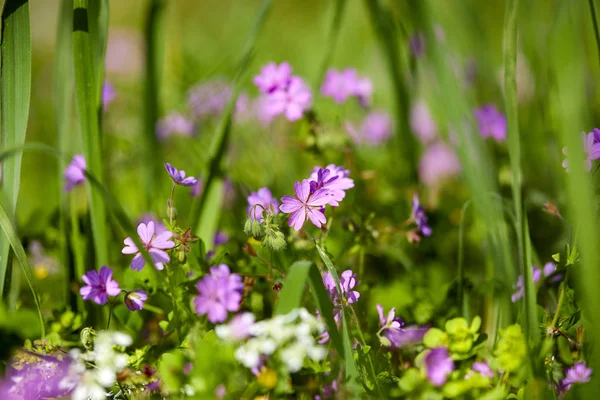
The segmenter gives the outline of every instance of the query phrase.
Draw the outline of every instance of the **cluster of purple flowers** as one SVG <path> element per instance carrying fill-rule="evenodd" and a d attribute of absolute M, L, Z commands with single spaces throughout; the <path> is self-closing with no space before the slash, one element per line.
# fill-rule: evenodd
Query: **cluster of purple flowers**
<path fill-rule="evenodd" d="M 494 105 L 489 104 L 474 110 L 473 113 L 478 124 L 479 131 L 483 138 L 491 137 L 498 142 L 506 140 L 507 134 L 507 127 L 505 115 L 498 111 Z"/>
<path fill-rule="evenodd" d="M 86 285 L 80 288 L 80 293 L 84 300 L 93 300 L 96 304 L 103 305 L 109 301 L 109 296 L 118 296 L 121 292 L 118 282 L 112 278 L 113 270 L 104 265 L 99 272 L 92 270 L 83 275 L 82 279 Z M 138 311 L 142 309 L 146 300 L 148 299 L 146 292 L 139 290 L 126 292 L 124 300 L 127 307 L 133 311 Z"/>
<path fill-rule="evenodd" d="M 229 267 L 223 263 L 216 267 L 211 267 L 209 276 L 208 274 L 201 280 L 197 282 L 196 287 L 199 293 L 194 300 L 195 310 L 198 315 L 202 315 L 207 314 L 208 320 L 213 323 L 217 323 L 226 321 L 228 312 L 237 312 L 240 308 L 244 286 L 241 276 L 230 272 Z"/>
<path fill-rule="evenodd" d="M 600 129 L 594 127 L 593 131 L 588 133 L 582 132 L 582 139 L 585 155 L 585 167 L 588 172 L 592 169 L 592 162 L 600 158 Z M 563 169 L 564 167 L 568 173 L 569 170 L 569 164 L 566 158 L 562 163 Z M 563 154 L 567 155 L 567 148 L 562 148 Z"/>
<path fill-rule="evenodd" d="M 360 297 L 360 293 L 353 289 L 361 282 L 356 279 L 357 275 L 351 270 L 350 269 L 343 271 L 339 277 L 340 289 L 339 293 L 334 279 L 331 273 L 327 272 L 323 274 L 323 281 L 325 288 L 334 307 L 334 319 L 338 326 L 341 322 L 341 317 L 343 312 L 342 308 L 344 304 L 352 304 L 358 301 Z M 327 331 L 324 331 L 320 337 L 319 343 L 326 343 L 329 339 L 329 335 Z"/>
<path fill-rule="evenodd" d="M 301 229 L 304 223 L 309 219 L 317 228 L 326 223 L 326 219 L 324 213 L 325 209 L 325 205 L 338 206 L 340 201 L 344 199 L 346 190 L 354 187 L 354 181 L 349 178 L 350 171 L 330 163 L 326 168 L 315 167 L 309 179 L 305 179 L 301 182 L 295 182 L 294 187 L 295 196 L 285 196 L 281 198 L 280 210 L 285 213 L 290 214 L 289 225 L 297 231 Z"/>
<path fill-rule="evenodd" d="M 309 88 L 300 77 L 292 75 L 292 70 L 290 65 L 286 62 L 282 62 L 279 66 L 275 63 L 270 63 L 263 67 L 259 75 L 255 76 L 253 81 L 265 98 L 265 112 L 271 117 L 284 114 L 289 121 L 295 121 L 301 118 L 304 112 L 309 109 L 312 104 L 312 94 Z"/>
<path fill-rule="evenodd" d="M 585 362 L 577 362 L 573 367 L 566 369 L 565 373 L 565 377 L 557 386 L 558 392 L 562 395 L 569 391 L 572 385 L 578 383 L 586 383 L 590 381 L 592 373 L 592 368 L 587 367 Z"/>
<path fill-rule="evenodd" d="M 544 265 L 543 269 L 536 268 L 536 265 L 532 265 L 531 269 L 532 273 L 532 279 L 534 284 L 538 284 L 543 277 L 548 277 L 553 274 L 556 269 L 556 264 L 549 262 Z M 516 291 L 512 294 L 511 299 L 513 303 L 517 301 L 524 296 L 524 279 L 523 275 L 519 275 L 516 285 Z M 562 278 L 562 276 L 558 275 L 552 278 L 553 281 L 560 281 Z"/>
<path fill-rule="evenodd" d="M 355 69 L 349 68 L 339 71 L 331 68 L 327 73 L 323 84 L 321 88 L 321 92 L 324 96 L 332 98 L 335 102 L 340 104 L 345 102 L 349 97 L 356 97 L 361 105 L 364 107 L 370 106 L 373 92 L 373 85 L 371 81 L 368 77 L 360 77 Z"/>

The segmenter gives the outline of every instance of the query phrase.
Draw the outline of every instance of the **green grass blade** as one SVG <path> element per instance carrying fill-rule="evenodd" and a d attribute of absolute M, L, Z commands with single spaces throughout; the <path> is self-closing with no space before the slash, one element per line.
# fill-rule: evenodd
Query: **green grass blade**
<path fill-rule="evenodd" d="M 159 159 L 159 147 L 156 132 L 156 126 L 160 113 L 160 91 L 162 71 L 162 63 L 164 54 L 164 21 L 166 4 L 164 0 L 151 0 L 146 18 L 145 33 L 146 50 L 145 61 L 144 100 L 144 127 L 141 144 L 143 151 L 143 161 L 145 166 L 143 170 L 145 197 L 149 201 L 155 197 L 153 192 L 158 174 L 162 172 L 162 164 L 155 161 Z M 150 209 L 152 205 L 148 203 L 146 208 Z"/>
<path fill-rule="evenodd" d="M 72 36 L 76 102 L 77 113 L 84 146 L 84 155 L 88 172 L 98 179 L 99 183 L 103 183 L 102 152 L 102 142 L 99 127 L 99 119 L 98 115 L 101 83 L 98 79 L 97 71 L 101 66 L 96 64 L 99 58 L 94 44 L 98 44 L 97 31 L 91 29 L 94 25 L 89 21 L 97 21 L 98 16 L 91 14 L 88 0 L 74 0 L 73 31 Z M 100 193 L 88 186 L 88 194 L 95 253 L 96 268 L 108 264 L 108 245 L 106 227 L 106 213 Z"/>
<path fill-rule="evenodd" d="M 2 11 L 2 35 L 0 47 L 1 101 L 1 122 L 0 147 L 4 149 L 23 145 L 25 141 L 29 111 L 31 83 L 31 42 L 29 8 L 29 2 L 25 0 L 7 0 Z M 20 154 L 2 164 L 2 178 L 1 195 L 7 199 L 7 208 L 13 213 L 16 208 L 20 182 L 21 158 Z M 9 285 L 5 281 L 9 267 L 9 245 L 0 232 L 0 299 L 5 298 L 4 287 Z"/>
<path fill-rule="evenodd" d="M 283 315 L 288 313 L 297 308 L 301 307 L 303 295 L 305 291 L 305 286 L 308 278 L 312 263 L 308 261 L 297 261 L 290 267 L 286 277 L 285 283 L 281 291 L 275 311 L 275 315 Z"/>
<path fill-rule="evenodd" d="M 395 104 L 395 108 L 396 130 L 399 144 L 398 147 L 402 155 L 403 162 L 402 167 L 408 173 L 407 177 L 417 182 L 417 143 L 409 128 L 409 103 L 408 92 L 402 73 L 400 47 L 396 30 L 391 15 L 385 11 L 379 0 L 365 0 L 365 4 L 368 10 L 372 25 L 385 57 L 391 80 L 392 80 Z"/>
<path fill-rule="evenodd" d="M 58 148 L 61 153 L 66 154 L 71 153 L 70 145 L 73 140 L 73 129 L 71 129 L 73 83 L 72 78 L 73 69 L 72 52 L 72 42 L 71 37 L 73 17 L 73 0 L 62 0 L 58 20 L 55 71 L 55 91 L 54 95 L 55 101 L 54 110 Z M 68 193 L 66 193 L 62 184 L 64 171 L 68 162 L 63 158 L 59 158 L 57 173 L 58 177 L 57 181 L 62 183 L 58 185 L 59 207 L 59 225 L 60 235 L 59 239 L 61 264 L 66 270 L 65 290 L 74 310 L 77 296 L 71 291 L 71 283 L 75 276 L 69 254 L 69 218 L 70 214 L 69 207 L 70 203 Z"/>
<path fill-rule="evenodd" d="M 526 240 L 525 246 L 524 292 L 524 299 L 523 303 L 524 307 L 525 322 L 525 330 L 529 340 L 532 345 L 536 345 L 540 340 L 540 331 L 538 327 L 537 305 L 535 285 L 533 279 L 533 275 L 531 267 L 533 263 L 532 258 L 532 248 L 530 240 Z M 527 218 L 524 219 L 524 233 L 526 238 L 529 238 L 529 226 Z"/>
<path fill-rule="evenodd" d="M 318 91 L 323 81 L 326 72 L 334 55 L 345 10 L 347 1 L 345 0 L 334 0 L 334 4 L 333 17 L 329 34 L 327 50 L 323 57 L 320 67 L 315 90 Z"/>
<path fill-rule="evenodd" d="M 599 61 L 600 61 L 600 31 L 596 12 L 594 0 L 589 0 L 588 2 L 590 10 L 590 15 L 594 29 L 595 40 L 596 42 Z"/>
<path fill-rule="evenodd" d="M 264 0 L 242 56 L 238 66 L 236 76 L 233 81 L 232 97 L 223 113 L 217 132 L 212 143 L 206 181 L 203 192 L 193 209 L 190 218 L 190 223 L 195 225 L 194 234 L 206 243 L 211 243 L 215 233 L 221 210 L 221 204 L 208 200 L 217 198 L 215 192 L 222 181 L 222 175 L 221 165 L 227 149 L 231 133 L 233 113 L 243 77 L 245 76 L 253 54 L 254 47 L 272 4 L 273 0 Z M 215 184 L 217 188 L 213 188 Z"/>
<path fill-rule="evenodd" d="M 45 330 L 44 323 L 41 311 L 41 306 L 33 275 L 31 271 L 25 251 L 18 237 L 15 229 L 11 221 L 11 218 L 7 209 L 4 204 L 0 200 L 0 225 L 8 242 L 12 249 L 14 254 L 22 268 L 32 292 L 33 297 L 36 305 L 41 326 L 42 337 L 45 337 Z"/>

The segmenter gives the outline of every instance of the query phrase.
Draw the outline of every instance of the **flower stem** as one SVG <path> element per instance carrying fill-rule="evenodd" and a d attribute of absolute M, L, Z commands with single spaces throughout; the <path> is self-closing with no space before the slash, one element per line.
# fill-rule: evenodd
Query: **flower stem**
<path fill-rule="evenodd" d="M 107 324 L 106 329 L 107 330 L 109 330 L 110 325 L 112 317 L 114 304 L 112 300 L 110 299 L 109 298 L 110 308 Z"/>
<path fill-rule="evenodd" d="M 559 314 L 563 303 L 565 293 L 567 284 L 568 270 L 567 271 L 564 278 L 562 283 L 561 284 L 560 290 L 559 297 L 556 310 L 550 327 L 553 332 L 556 329 L 556 325 L 558 321 Z"/>
<path fill-rule="evenodd" d="M 168 206 L 169 222 L 171 226 L 173 224 L 174 212 L 174 206 L 173 208 L 174 200 L 174 193 L 176 185 L 174 184 L 173 184 L 170 197 L 168 201 Z"/>

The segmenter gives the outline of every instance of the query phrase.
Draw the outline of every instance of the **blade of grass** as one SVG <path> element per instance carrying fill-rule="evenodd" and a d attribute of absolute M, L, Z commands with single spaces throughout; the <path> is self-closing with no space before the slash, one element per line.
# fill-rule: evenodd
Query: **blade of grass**
<path fill-rule="evenodd" d="M 223 113 L 217 132 L 213 140 L 209 160 L 207 177 L 203 193 L 193 208 L 190 217 L 190 223 L 195 225 L 194 232 L 205 244 L 212 243 L 215 232 L 220 215 L 221 205 L 209 200 L 217 197 L 216 191 L 222 182 L 223 173 L 221 167 L 228 146 L 232 125 L 232 117 L 242 80 L 245 75 L 253 54 L 255 44 L 272 4 L 273 0 L 264 0 L 260 9 L 253 28 L 250 33 L 243 55 L 238 66 L 236 75 L 233 81 L 232 97 Z"/>
<path fill-rule="evenodd" d="M 337 41 L 341 27 L 344 13 L 346 6 L 346 0 L 334 0 L 333 18 L 331 24 L 328 40 L 327 50 L 323 57 L 320 67 L 318 77 L 316 83 L 315 92 L 318 92 L 318 90 L 323 81 L 326 71 L 330 64 L 336 49 Z"/>
<path fill-rule="evenodd" d="M 98 178 L 99 183 L 103 183 L 102 156 L 102 142 L 100 134 L 98 114 L 101 82 L 98 82 L 98 69 L 103 67 L 95 63 L 99 62 L 96 48 L 93 45 L 98 43 L 98 30 L 91 29 L 94 25 L 93 21 L 97 21 L 98 16 L 90 13 L 91 8 L 99 11 L 99 7 L 90 7 L 88 0 L 74 0 L 73 8 L 73 31 L 72 36 L 76 102 L 77 113 L 84 146 L 84 156 L 88 173 Z M 106 212 L 100 194 L 88 185 L 88 193 L 91 222 L 95 253 L 96 268 L 108 264 L 108 245 L 106 229 Z M 98 0 L 92 0 L 93 4 Z"/>
<path fill-rule="evenodd" d="M 595 39 L 597 47 L 598 53 L 599 63 L 600 61 L 600 30 L 598 25 L 598 21 L 596 13 L 594 0 L 588 0 L 588 4 L 590 9 L 590 17 L 591 17 L 594 30 Z"/>
<path fill-rule="evenodd" d="M 57 138 L 59 151 L 65 155 L 71 152 L 70 145 L 73 139 L 71 126 L 72 106 L 72 96 L 73 84 L 72 77 L 73 69 L 71 36 L 73 17 L 73 0 L 62 0 L 58 20 L 55 71 L 55 90 L 54 94 L 55 102 L 54 110 Z M 73 264 L 69 254 L 69 233 L 70 201 L 61 183 L 58 188 L 59 204 L 60 255 L 61 265 L 67 270 L 66 274 L 67 278 L 65 287 L 67 296 L 72 307 L 75 311 L 78 297 L 71 289 L 71 284 L 75 277 L 75 272 L 72 268 Z M 58 164 L 58 182 L 62 183 L 64 171 L 67 165 L 67 160 L 60 158 Z"/>
<path fill-rule="evenodd" d="M 149 202 L 156 197 L 153 193 L 156 179 L 162 169 L 162 165 L 158 163 L 160 146 L 158 144 L 156 133 L 156 124 L 158 120 L 160 111 L 160 92 L 164 46 L 164 18 L 166 5 L 164 0 L 152 0 L 149 6 L 146 18 L 145 33 L 146 50 L 145 63 L 144 96 L 144 125 L 142 145 L 144 165 L 143 172 L 145 192 L 145 197 Z M 147 208 L 151 209 L 151 204 L 147 203 Z"/>
<path fill-rule="evenodd" d="M 45 328 L 41 310 L 41 306 L 34 278 L 29 265 L 26 253 L 18 237 L 15 229 L 11 221 L 12 220 L 7 209 L 4 204 L 0 200 L 0 225 L 8 242 L 12 249 L 14 254 L 22 268 L 31 290 L 37 310 L 40 321 L 42 337 L 45 337 Z"/>
<path fill-rule="evenodd" d="M 29 8 L 29 2 L 25 0 L 7 0 L 2 11 L 2 26 L 0 50 L 1 98 L 1 122 L 0 147 L 4 149 L 22 145 L 25 141 L 29 111 L 31 80 L 31 42 Z M 7 200 L 6 206 L 12 215 L 16 208 L 20 182 L 21 154 L 3 163 L 1 167 L 2 171 L 2 194 Z M 9 257 L 10 245 L 0 232 L 0 300 L 6 297 L 4 290 L 5 286 L 9 286 L 5 280 L 9 271 Z"/>
<path fill-rule="evenodd" d="M 402 75 L 400 47 L 398 41 L 398 36 L 391 15 L 384 10 L 379 0 L 365 0 L 365 4 L 368 10 L 372 25 L 387 63 L 389 74 L 392 81 L 395 98 L 395 108 L 396 130 L 399 141 L 399 148 L 404 160 L 403 167 L 408 173 L 407 177 L 417 182 L 417 161 L 416 157 L 417 151 L 417 143 L 409 128 L 409 103 L 408 92 Z"/>

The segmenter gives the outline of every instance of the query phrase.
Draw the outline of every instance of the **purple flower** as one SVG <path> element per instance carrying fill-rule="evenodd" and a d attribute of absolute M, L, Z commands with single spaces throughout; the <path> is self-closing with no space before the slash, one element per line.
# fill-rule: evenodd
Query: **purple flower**
<path fill-rule="evenodd" d="M 555 271 L 556 267 L 555 263 L 549 262 L 544 265 L 543 270 L 536 267 L 536 265 L 532 265 L 531 270 L 533 283 L 535 284 L 539 283 L 542 277 L 548 277 Z M 523 275 L 519 275 L 518 279 L 515 285 L 516 291 L 512 294 L 511 299 L 513 303 L 523 297 L 524 293 L 524 279 Z M 559 276 L 551 280 L 556 281 L 563 278 Z"/>
<path fill-rule="evenodd" d="M 293 68 L 286 62 L 282 62 L 279 66 L 276 63 L 272 62 L 263 67 L 259 75 L 255 76 L 253 80 L 254 84 L 259 88 L 260 92 L 265 93 L 272 93 L 278 90 L 286 90 L 289 83 L 292 77 L 291 73 Z"/>
<path fill-rule="evenodd" d="M 428 223 L 428 219 L 423 208 L 420 204 L 419 199 L 416 193 L 413 198 L 412 207 L 412 212 L 411 219 L 415 222 L 417 226 L 419 231 L 425 236 L 429 236 L 432 234 L 432 230 Z"/>
<path fill-rule="evenodd" d="M 410 48 L 413 54 L 416 58 L 420 58 L 424 55 L 425 51 L 426 42 L 424 34 L 420 31 L 419 33 L 413 34 L 410 38 L 409 42 Z"/>
<path fill-rule="evenodd" d="M 494 372 L 486 361 L 481 361 L 483 362 L 474 362 L 472 366 L 473 371 L 479 372 L 481 375 L 489 378 L 493 378 L 494 376 Z"/>
<path fill-rule="evenodd" d="M 390 346 L 399 347 L 395 340 L 400 336 L 402 336 L 404 323 L 401 319 L 395 317 L 395 308 L 391 309 L 387 316 L 384 315 L 383 307 L 379 303 L 376 306 L 380 321 L 382 327 L 379 333 L 390 342 L 385 346 Z"/>
<path fill-rule="evenodd" d="M 483 138 L 492 137 L 498 142 L 506 140 L 507 135 L 506 117 L 497 110 L 495 106 L 491 105 L 486 105 L 478 109 L 474 109 L 473 113 L 478 123 L 479 130 Z"/>
<path fill-rule="evenodd" d="M 102 89 L 102 97 L 103 111 L 106 112 L 110 103 L 116 98 L 116 92 L 114 88 L 110 82 L 106 81 L 104 81 Z"/>
<path fill-rule="evenodd" d="M 267 187 L 263 187 L 256 192 L 252 192 L 248 198 L 248 207 L 247 212 L 251 220 L 255 220 L 262 223 L 263 219 L 263 207 L 266 212 L 271 212 L 271 208 L 274 213 L 279 213 L 277 200 L 273 197 L 270 191 Z"/>
<path fill-rule="evenodd" d="M 386 142 L 391 135 L 392 127 L 392 122 L 388 113 L 381 111 L 373 111 L 367 115 L 358 129 L 350 123 L 347 123 L 345 127 L 353 142 L 358 145 L 364 145 L 376 146 Z"/>
<path fill-rule="evenodd" d="M 178 170 L 169 163 L 165 163 L 165 167 L 168 173 L 176 185 L 188 186 L 188 187 L 196 185 L 197 179 L 191 176 L 187 177 L 184 170 Z"/>
<path fill-rule="evenodd" d="M 458 175 L 461 170 L 460 162 L 454 150 L 449 146 L 442 142 L 436 142 L 428 147 L 426 151 L 423 153 L 419 162 L 419 177 L 422 183 L 431 188 L 437 188 L 444 182 Z"/>
<path fill-rule="evenodd" d="M 145 291 L 140 290 L 131 291 L 126 293 L 124 301 L 127 307 L 132 311 L 138 311 L 143 309 L 145 302 L 149 298 Z"/>
<path fill-rule="evenodd" d="M 166 231 L 167 231 L 167 229 L 165 225 L 161 220 L 157 218 L 151 213 L 145 213 L 147 214 L 143 214 L 137 221 L 137 224 L 143 223 L 147 224 L 152 221 L 154 224 L 154 232 L 157 236 L 158 235 Z"/>
<path fill-rule="evenodd" d="M 140 223 L 137 228 L 137 232 L 142 242 L 150 254 L 155 264 L 155 269 L 160 270 L 164 269 L 163 263 L 167 263 L 171 260 L 168 255 L 164 250 L 173 248 L 175 245 L 173 241 L 169 240 L 172 236 L 172 231 L 164 231 L 156 236 L 154 222 L 150 221 L 148 224 Z M 139 271 L 145 266 L 145 260 L 141 253 L 131 238 L 129 237 L 124 240 L 125 247 L 121 250 L 123 254 L 136 254 L 131 263 L 131 269 Z"/>
<path fill-rule="evenodd" d="M 348 269 L 348 270 L 343 271 L 339 278 L 340 282 L 340 287 L 342 295 L 347 301 L 348 305 L 357 302 L 360 296 L 360 292 L 353 290 L 359 282 L 356 278 L 356 274 L 352 270 Z M 339 297 L 335 282 L 331 273 L 327 272 L 323 275 L 324 285 L 335 307 L 341 307 L 342 302 Z"/>
<path fill-rule="evenodd" d="M 281 200 L 282 204 L 279 207 L 282 212 L 290 214 L 289 222 L 289 226 L 294 228 L 297 231 L 301 229 L 305 221 L 309 219 L 315 226 L 319 227 L 327 221 L 322 210 L 323 206 L 329 202 L 331 197 L 328 189 L 321 189 L 311 193 L 311 186 L 309 180 L 304 180 L 301 182 L 295 182 L 294 187 L 295 196 L 284 196 Z"/>
<path fill-rule="evenodd" d="M 218 78 L 211 81 L 201 83 L 191 88 L 188 92 L 188 106 L 192 111 L 196 119 L 202 120 L 212 116 L 216 116 L 220 115 L 231 99 L 232 93 L 231 85 L 223 79 Z"/>
<path fill-rule="evenodd" d="M 245 313 L 240 313 L 233 317 L 228 325 L 220 325 L 215 328 L 215 333 L 219 338 L 230 341 L 241 341 L 251 336 L 251 328 L 254 324 L 255 320 L 255 315 L 249 312 L 243 312 Z"/>
<path fill-rule="evenodd" d="M 195 285 L 199 293 L 194 300 L 195 310 L 198 315 L 202 315 L 207 314 L 209 321 L 213 323 L 224 322 L 227 318 L 228 312 L 234 312 L 239 310 L 244 286 L 241 276 L 230 273 L 229 267 L 225 264 L 221 264 L 217 267 L 211 267 L 211 272 Z"/>
<path fill-rule="evenodd" d="M 262 95 L 253 101 L 253 111 L 258 121 L 263 127 L 267 127 L 271 123 L 275 116 L 271 111 L 269 106 L 270 102 L 268 95 Z"/>
<path fill-rule="evenodd" d="M 203 179 L 200 177 L 198 177 L 196 184 L 193 185 L 190 193 L 192 197 L 196 197 L 200 196 L 203 190 L 204 184 Z"/>
<path fill-rule="evenodd" d="M 584 150 L 587 156 L 585 163 L 586 170 L 590 171 L 592 167 L 592 162 L 600 157 L 600 130 L 596 128 L 591 132 L 585 135 L 585 132 L 582 132 L 582 139 L 584 147 Z M 566 158 L 561 165 L 569 172 L 568 164 L 568 160 Z M 567 149 L 563 147 L 563 152 L 566 156 Z"/>
<path fill-rule="evenodd" d="M 309 89 L 300 77 L 292 77 L 288 86 L 286 89 L 279 89 L 268 95 L 268 107 L 269 111 L 273 116 L 281 114 L 285 114 L 286 118 L 290 121 L 295 121 L 301 118 L 303 114 L 312 104 L 312 95 Z"/>
<path fill-rule="evenodd" d="M 543 275 L 546 276 L 550 276 L 556 269 L 556 264 L 552 262 L 547 262 L 549 263 L 544 264 L 543 269 Z"/>
<path fill-rule="evenodd" d="M 411 129 L 422 143 L 428 143 L 434 141 L 438 136 L 438 130 L 435 122 L 426 103 L 423 101 L 419 101 L 413 105 L 410 112 L 410 125 Z"/>
<path fill-rule="evenodd" d="M 578 362 L 572 367 L 566 370 L 566 377 L 564 382 L 568 384 L 579 383 L 586 383 L 590 381 L 592 372 L 592 368 L 586 367 L 586 362 Z"/>
<path fill-rule="evenodd" d="M 108 301 L 108 296 L 117 296 L 120 292 L 119 283 L 112 279 L 113 270 L 103 265 L 99 272 L 92 270 L 87 272 L 81 279 L 87 284 L 79 289 L 84 301 L 87 300 L 93 299 L 96 304 L 103 305 Z"/>
<path fill-rule="evenodd" d="M 438 347 L 430 350 L 425 357 L 425 363 L 427 375 L 427 379 L 435 386 L 442 386 L 446 381 L 448 376 L 455 368 L 453 360 L 450 357 L 448 350 L 444 347 Z"/>
<path fill-rule="evenodd" d="M 321 88 L 321 92 L 325 97 L 330 97 L 336 102 L 340 104 L 345 102 L 349 97 L 354 96 L 358 98 L 360 104 L 364 107 L 370 106 L 373 90 L 373 86 L 371 80 L 365 77 L 361 79 L 358 75 L 356 69 L 348 68 L 341 71 L 330 69 L 327 73 L 323 84 Z"/>
<path fill-rule="evenodd" d="M 175 135 L 192 136 L 195 132 L 195 128 L 194 123 L 186 118 L 183 114 L 176 112 L 172 112 L 157 122 L 156 133 L 160 141 L 163 140 L 170 136 Z"/>
<path fill-rule="evenodd" d="M 81 184 L 85 181 L 85 176 L 86 164 L 85 160 L 83 156 L 78 154 L 74 156 L 72 160 L 65 169 L 64 174 L 64 178 L 66 182 L 65 189 L 67 192 L 70 191 L 75 187 Z"/>
<path fill-rule="evenodd" d="M 225 232 L 221 231 L 217 231 L 215 234 L 213 241 L 213 246 L 217 246 L 225 244 L 229 241 L 229 235 Z"/>
<path fill-rule="evenodd" d="M 324 169 L 318 166 L 314 167 L 310 177 L 311 183 L 311 191 L 313 192 L 320 189 L 325 189 L 329 191 L 330 198 L 327 204 L 334 206 L 338 206 L 340 201 L 344 199 L 345 195 L 345 191 L 354 187 L 354 181 L 349 177 L 350 171 L 334 164 L 329 164 Z"/>

